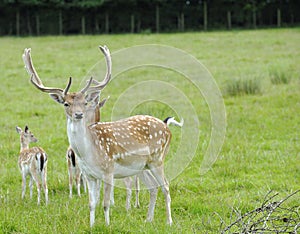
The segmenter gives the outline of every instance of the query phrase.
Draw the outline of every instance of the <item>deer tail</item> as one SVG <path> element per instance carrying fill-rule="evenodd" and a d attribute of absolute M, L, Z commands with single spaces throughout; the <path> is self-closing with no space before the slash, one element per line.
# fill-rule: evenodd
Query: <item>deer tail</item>
<path fill-rule="evenodd" d="M 180 119 L 182 120 L 180 122 L 176 121 L 174 117 L 167 117 L 163 122 L 168 126 L 171 124 L 176 125 L 174 126 L 182 127 L 184 123 L 184 119 Z"/>

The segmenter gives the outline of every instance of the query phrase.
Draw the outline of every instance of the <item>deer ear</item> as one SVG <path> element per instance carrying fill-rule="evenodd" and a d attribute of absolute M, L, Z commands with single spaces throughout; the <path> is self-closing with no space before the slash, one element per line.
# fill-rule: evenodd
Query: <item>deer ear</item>
<path fill-rule="evenodd" d="M 16 130 L 20 135 L 22 131 L 22 129 L 20 127 L 16 126 Z"/>
<path fill-rule="evenodd" d="M 27 133 L 29 129 L 27 125 L 25 127 L 25 131 L 23 132 Z"/>
<path fill-rule="evenodd" d="M 99 103 L 100 97 L 98 94 L 94 99 L 91 97 L 92 98 L 91 105 L 94 109 Z"/>
<path fill-rule="evenodd" d="M 60 104 L 63 104 L 64 102 L 64 100 L 63 96 L 55 93 L 51 93 L 49 94 L 52 99 Z"/>
<path fill-rule="evenodd" d="M 101 108 L 105 105 L 106 101 L 111 97 L 109 95 L 108 97 L 104 99 L 99 103 L 99 107 Z"/>
<path fill-rule="evenodd" d="M 99 101 L 99 96 L 101 91 L 97 91 L 99 90 L 92 92 L 88 94 L 85 96 L 85 100 L 88 102 L 92 102 L 96 103 L 94 102 L 98 103 Z"/>

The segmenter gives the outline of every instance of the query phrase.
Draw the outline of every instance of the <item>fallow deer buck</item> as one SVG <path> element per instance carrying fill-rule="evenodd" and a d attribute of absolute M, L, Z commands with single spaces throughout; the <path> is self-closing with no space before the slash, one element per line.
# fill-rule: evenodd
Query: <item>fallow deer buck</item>
<path fill-rule="evenodd" d="M 16 131 L 20 134 L 20 141 L 21 145 L 19 158 L 18 163 L 22 176 L 22 200 L 25 196 L 26 186 L 26 179 L 29 174 L 30 178 L 29 186 L 30 190 L 30 198 L 32 198 L 33 181 L 36 183 L 38 195 L 38 206 L 40 203 L 40 199 L 41 183 L 45 193 L 45 200 L 48 205 L 48 199 L 47 176 L 47 155 L 45 151 L 40 147 L 35 147 L 29 148 L 29 144 L 32 142 L 37 142 L 38 140 L 29 130 L 28 126 L 25 126 L 24 132 L 20 127 L 16 127 Z"/>
<path fill-rule="evenodd" d="M 86 179 L 80 168 L 79 167 L 77 160 L 78 161 L 77 157 L 73 149 L 69 146 L 66 153 L 67 165 L 68 169 L 69 181 L 69 197 L 72 198 L 72 194 L 73 180 L 75 180 L 75 184 L 77 189 L 77 192 L 78 196 L 81 196 L 80 190 L 81 184 L 82 184 L 84 188 L 84 192 L 86 192 Z M 87 111 L 86 118 L 86 124 L 90 124 L 101 121 L 100 120 L 100 108 L 104 105 L 107 100 L 107 99 L 102 100 L 99 104 L 98 98 L 93 104 L 91 104 Z"/>
<path fill-rule="evenodd" d="M 109 212 L 111 188 L 113 183 L 113 178 L 122 178 L 131 176 L 140 173 L 144 170 L 149 169 L 164 193 L 166 206 L 167 220 L 168 224 L 172 225 L 171 208 L 171 199 L 169 189 L 169 184 L 164 174 L 164 160 L 170 144 L 171 134 L 168 124 L 173 123 L 180 126 L 180 124 L 171 117 L 165 122 L 151 116 L 139 115 L 112 122 L 103 122 L 87 125 L 85 120 L 87 109 L 87 105 L 98 97 L 102 89 L 107 85 L 111 78 L 111 63 L 110 52 L 106 46 L 100 46 L 101 51 L 105 54 L 108 70 L 103 81 L 91 86 L 93 79 L 91 78 L 85 87 L 78 92 L 72 93 L 68 92 L 72 81 L 71 77 L 65 89 L 45 87 L 35 71 L 31 58 L 30 49 L 25 49 L 23 56 L 25 66 L 31 77 L 32 84 L 38 89 L 43 92 L 49 93 L 52 99 L 64 106 L 67 119 L 67 132 L 70 145 L 78 157 L 78 162 L 87 179 L 89 194 L 90 226 L 93 226 L 95 221 L 95 210 L 97 202 L 97 192 L 99 188 L 97 184 L 97 180 L 104 180 L 104 197 L 103 202 L 105 221 L 108 226 L 110 222 Z M 147 220 L 150 221 L 153 219 L 153 213 L 148 211 Z"/>
<path fill-rule="evenodd" d="M 81 196 L 80 189 L 82 183 L 84 187 L 84 192 L 86 192 L 86 180 L 84 175 L 79 167 L 77 161 L 77 157 L 73 149 L 69 146 L 66 154 L 68 170 L 69 180 L 69 197 L 72 198 L 72 192 L 73 182 L 74 178 L 77 191 L 78 196 Z M 139 176 L 134 176 L 134 180 L 130 177 L 124 178 L 124 183 L 126 187 L 127 196 L 126 197 L 126 210 L 128 211 L 131 206 L 131 201 L 133 182 L 135 183 L 136 191 L 136 197 L 135 206 L 138 207 L 140 206 L 139 201 L 139 177 L 143 177 L 142 178 L 142 181 L 146 181 L 143 178 L 147 178 L 151 175 Z M 93 100 L 94 101 L 90 104 L 86 114 L 86 124 L 92 124 L 100 121 L 100 117 L 101 115 L 100 110 L 106 102 L 108 98 L 103 100 L 99 104 L 99 99 Z M 114 190 L 112 186 L 111 197 L 110 202 L 114 205 Z M 157 186 L 150 185 L 150 189 Z M 144 173 L 148 174 L 149 172 L 145 171 Z M 145 184 L 148 182 L 144 182 Z"/>

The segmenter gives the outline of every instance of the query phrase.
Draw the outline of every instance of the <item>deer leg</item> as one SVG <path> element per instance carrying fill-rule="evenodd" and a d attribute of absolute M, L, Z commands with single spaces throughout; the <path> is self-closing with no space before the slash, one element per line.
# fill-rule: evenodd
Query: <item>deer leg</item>
<path fill-rule="evenodd" d="M 167 224 L 171 225 L 172 224 L 171 209 L 171 199 L 169 189 L 169 184 L 166 178 L 165 177 L 164 172 L 163 165 L 159 165 L 161 166 L 151 166 L 150 169 L 153 175 L 160 186 L 164 194 L 166 206 Z"/>
<path fill-rule="evenodd" d="M 90 218 L 90 226 L 92 227 L 94 225 L 95 219 L 95 210 L 97 202 L 97 180 L 92 178 L 87 178 L 88 189 L 89 193 L 89 200 Z"/>
<path fill-rule="evenodd" d="M 41 185 L 38 179 L 34 177 L 34 179 L 36 183 L 38 196 L 38 201 L 37 203 L 39 206 L 40 202 L 40 197 Z"/>
<path fill-rule="evenodd" d="M 139 177 L 137 176 L 135 176 L 135 182 L 136 192 L 136 196 L 135 207 L 139 208 L 140 207 L 139 198 L 140 185 L 139 181 Z"/>
<path fill-rule="evenodd" d="M 126 200 L 126 211 L 127 211 L 131 208 L 131 204 L 129 203 L 131 203 L 132 189 L 132 181 L 133 183 L 132 177 L 125 177 L 123 180 L 126 187 L 126 195 L 127 193 Z"/>
<path fill-rule="evenodd" d="M 69 198 L 72 198 L 72 190 L 73 178 L 71 177 L 73 177 L 71 168 L 69 168 L 68 172 L 69 170 Z"/>
<path fill-rule="evenodd" d="M 32 198 L 33 190 L 33 178 L 34 177 L 30 176 L 29 184 L 30 196 L 30 200 Z"/>
<path fill-rule="evenodd" d="M 114 206 L 114 202 L 115 204 L 114 199 L 114 181 L 113 179 L 112 183 L 110 197 L 110 205 Z"/>
<path fill-rule="evenodd" d="M 164 188 L 165 187 L 164 191 L 166 206 L 167 220 L 167 224 L 172 225 L 171 208 L 171 198 L 169 190 L 169 184 L 166 178 L 164 176 L 164 182 L 165 180 L 164 186 L 165 184 Z"/>
<path fill-rule="evenodd" d="M 154 211 L 156 203 L 157 196 L 158 190 L 158 184 L 157 182 L 149 170 L 145 170 L 138 174 L 138 176 L 146 186 L 149 191 L 150 195 L 150 202 L 146 221 L 148 222 L 152 222 L 154 217 Z"/>
<path fill-rule="evenodd" d="M 157 197 L 158 189 L 156 188 L 151 188 L 153 189 L 149 189 L 150 197 L 150 202 L 148 210 L 147 219 L 146 221 L 148 222 L 152 222 L 154 217 L 154 213 Z"/>
<path fill-rule="evenodd" d="M 84 193 L 86 193 L 86 180 L 85 176 L 81 173 L 81 175 L 80 180 L 84 189 Z"/>
<path fill-rule="evenodd" d="M 102 180 L 98 179 L 96 183 L 96 195 L 97 205 L 100 201 L 100 196 L 101 190 Z"/>
<path fill-rule="evenodd" d="M 103 204 L 105 219 L 106 225 L 109 225 L 110 221 L 109 212 L 110 203 L 111 193 L 111 189 L 113 185 L 113 173 L 106 173 L 108 174 L 104 174 L 104 199 Z"/>
<path fill-rule="evenodd" d="M 22 171 L 22 199 L 24 199 L 26 190 L 26 173 Z"/>
<path fill-rule="evenodd" d="M 35 182 L 37 187 L 38 199 L 37 205 L 38 204 L 39 206 L 40 202 L 40 197 L 41 185 L 39 181 L 39 179 L 35 170 L 36 169 L 32 169 L 31 172 L 31 180 L 32 178 Z"/>
<path fill-rule="evenodd" d="M 47 206 L 48 203 L 48 194 L 47 179 L 47 170 L 48 169 L 44 168 L 42 174 L 42 183 L 45 195 L 45 200 Z"/>
<path fill-rule="evenodd" d="M 81 194 L 80 192 L 81 180 L 81 173 L 80 173 L 76 174 L 76 176 L 75 180 L 76 180 L 77 193 L 80 198 Z"/>

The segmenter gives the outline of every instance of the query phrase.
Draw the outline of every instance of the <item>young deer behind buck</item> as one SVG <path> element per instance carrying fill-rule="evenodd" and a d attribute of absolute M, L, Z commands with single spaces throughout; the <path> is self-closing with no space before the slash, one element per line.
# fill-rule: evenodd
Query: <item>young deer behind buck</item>
<path fill-rule="evenodd" d="M 102 89 L 107 85 L 111 78 L 111 59 L 109 49 L 105 46 L 99 46 L 105 56 L 108 70 L 106 76 L 102 82 L 93 81 L 92 77 L 85 87 L 78 92 L 72 93 L 68 92 L 72 81 L 71 77 L 65 89 L 45 87 L 35 70 L 31 60 L 30 49 L 25 49 L 23 56 L 24 63 L 27 70 L 31 77 L 32 84 L 39 90 L 50 94 L 51 98 L 64 106 L 67 122 L 67 132 L 70 145 L 78 157 L 78 162 L 87 179 L 89 194 L 90 226 L 93 226 L 95 221 L 95 210 L 97 203 L 97 195 L 99 188 L 97 181 L 104 180 L 104 194 L 103 203 L 105 219 L 106 224 L 109 225 L 110 221 L 109 216 L 110 196 L 114 178 L 122 178 L 132 176 L 140 173 L 144 170 L 149 169 L 164 193 L 167 218 L 167 223 L 172 225 L 171 208 L 171 199 L 169 189 L 169 184 L 164 173 L 164 162 L 169 146 L 171 138 L 171 132 L 167 125 L 173 123 L 176 125 L 183 126 L 172 118 L 164 122 L 152 116 L 139 115 L 112 122 L 105 122 L 95 123 L 91 125 L 86 124 L 86 115 L 88 105 L 99 96 Z M 147 220 L 152 222 L 153 216 L 153 212 L 148 211 Z"/>
<path fill-rule="evenodd" d="M 27 125 L 23 131 L 20 127 L 16 127 L 17 132 L 20 134 L 20 140 L 21 146 L 19 158 L 18 163 L 22 176 L 22 200 L 25 196 L 26 186 L 26 178 L 29 174 L 30 178 L 29 186 L 30 188 L 30 198 L 32 198 L 33 181 L 36 183 L 38 195 L 38 204 L 40 204 L 40 199 L 41 183 L 45 193 L 45 200 L 48 205 L 48 199 L 47 176 L 47 155 L 45 151 L 40 147 L 35 147 L 29 148 L 29 144 L 32 142 L 37 142 L 38 140 L 34 136 L 29 130 Z"/>

